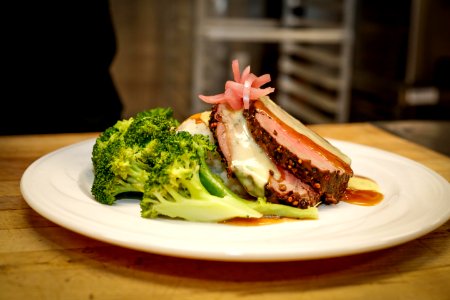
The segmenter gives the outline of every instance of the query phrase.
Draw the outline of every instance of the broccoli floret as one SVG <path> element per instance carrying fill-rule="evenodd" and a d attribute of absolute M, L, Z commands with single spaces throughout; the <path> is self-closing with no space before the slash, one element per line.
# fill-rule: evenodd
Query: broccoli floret
<path fill-rule="evenodd" d="M 121 120 L 101 133 L 94 144 L 91 159 L 93 164 L 94 174 L 94 180 L 91 192 L 95 199 L 100 202 L 106 204 L 113 204 L 119 196 L 125 193 L 143 193 L 149 176 L 147 163 L 145 161 L 145 151 L 149 142 L 159 135 L 164 134 L 169 131 L 175 131 L 178 121 L 172 117 L 173 113 L 172 109 L 168 108 L 159 108 L 143 112 L 127 120 Z"/>
<path fill-rule="evenodd" d="M 305 210 L 266 202 L 264 198 L 255 201 L 243 199 L 232 192 L 224 183 L 221 178 L 210 170 L 206 162 L 207 156 L 215 151 L 215 145 L 210 142 L 207 136 L 197 134 L 193 135 L 183 131 L 177 132 L 176 128 L 179 123 L 173 117 L 171 109 L 159 108 L 143 112 L 127 120 L 119 121 L 100 135 L 97 139 L 92 152 L 92 160 L 94 168 L 94 181 L 91 191 L 96 200 L 105 204 L 113 204 L 122 194 L 131 192 L 140 194 L 141 217 L 154 218 L 160 216 L 205 222 L 215 222 L 237 217 L 251 217 L 258 218 L 264 215 L 272 215 L 299 218 L 317 218 L 317 208 Z"/>
<path fill-rule="evenodd" d="M 124 134 L 124 140 L 127 145 L 138 145 L 144 149 L 150 141 L 155 140 L 162 139 L 169 133 L 174 133 L 179 124 L 179 123 L 173 116 L 173 110 L 170 108 L 156 108 L 138 113 Z"/>

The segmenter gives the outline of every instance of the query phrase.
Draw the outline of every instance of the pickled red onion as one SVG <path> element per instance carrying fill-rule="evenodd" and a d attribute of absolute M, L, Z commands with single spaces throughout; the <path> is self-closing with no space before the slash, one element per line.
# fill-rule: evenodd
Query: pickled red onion
<path fill-rule="evenodd" d="M 199 98 L 205 102 L 211 104 L 227 103 L 233 110 L 238 110 L 243 107 L 248 110 L 249 106 L 250 100 L 255 100 L 260 98 L 273 92 L 275 89 L 270 87 L 262 89 L 259 87 L 271 81 L 270 74 L 265 74 L 259 77 L 250 72 L 250 66 L 247 66 L 240 74 L 239 69 L 239 64 L 238 60 L 232 60 L 232 69 L 234 81 L 227 81 L 225 84 L 225 92 L 223 93 L 211 96 L 199 95 Z"/>

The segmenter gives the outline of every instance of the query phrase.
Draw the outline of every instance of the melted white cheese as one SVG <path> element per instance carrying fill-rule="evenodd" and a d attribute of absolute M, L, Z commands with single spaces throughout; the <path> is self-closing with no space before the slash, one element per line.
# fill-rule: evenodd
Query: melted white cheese
<path fill-rule="evenodd" d="M 275 165 L 265 153 L 263 149 L 255 142 L 248 128 L 247 123 L 243 115 L 243 110 L 235 111 L 224 109 L 221 111 L 222 117 L 232 122 L 226 122 L 227 130 L 227 136 L 233 138 L 228 140 L 232 159 L 231 164 L 231 168 L 234 173 L 243 186 L 247 189 L 248 193 L 256 197 L 260 197 L 264 196 L 264 187 L 269 180 L 270 171 L 272 171 L 276 179 L 280 178 L 280 174 Z"/>

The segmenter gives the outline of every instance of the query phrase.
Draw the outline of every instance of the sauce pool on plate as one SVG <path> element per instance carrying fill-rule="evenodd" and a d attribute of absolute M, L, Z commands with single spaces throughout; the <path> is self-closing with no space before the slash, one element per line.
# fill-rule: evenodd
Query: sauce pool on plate
<path fill-rule="evenodd" d="M 377 204 L 381 202 L 384 197 L 380 190 L 379 186 L 376 182 L 369 178 L 361 176 L 353 176 L 349 181 L 348 186 L 341 201 L 343 201 L 352 204 L 366 206 L 372 206 Z"/>

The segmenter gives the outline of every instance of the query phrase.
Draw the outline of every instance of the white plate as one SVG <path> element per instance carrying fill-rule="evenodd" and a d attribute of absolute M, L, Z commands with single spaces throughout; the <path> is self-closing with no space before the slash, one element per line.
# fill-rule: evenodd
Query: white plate
<path fill-rule="evenodd" d="M 91 161 L 91 153 L 95 138 L 57 150 L 42 157 L 28 167 L 21 180 L 21 191 L 28 204 L 41 215 L 64 227 L 92 238 L 129 248 L 172 256 L 227 261 L 280 261 L 325 258 L 361 253 L 389 247 L 410 241 L 432 231 L 447 221 L 450 216 L 449 196 L 450 192 L 449 183 L 438 174 L 420 164 L 395 154 L 369 147 L 342 141 L 329 140 L 352 158 L 352 164 L 355 174 L 369 177 L 379 184 L 386 199 L 376 206 L 358 206 L 342 202 L 335 206 L 320 206 L 319 211 L 319 220 L 308 220 L 280 223 L 262 226 L 237 226 L 221 224 L 210 224 L 164 219 L 145 219 L 140 216 L 139 203 L 135 200 L 122 200 L 111 206 L 101 204 L 95 201 L 90 194 L 90 187 L 93 180 Z"/>

